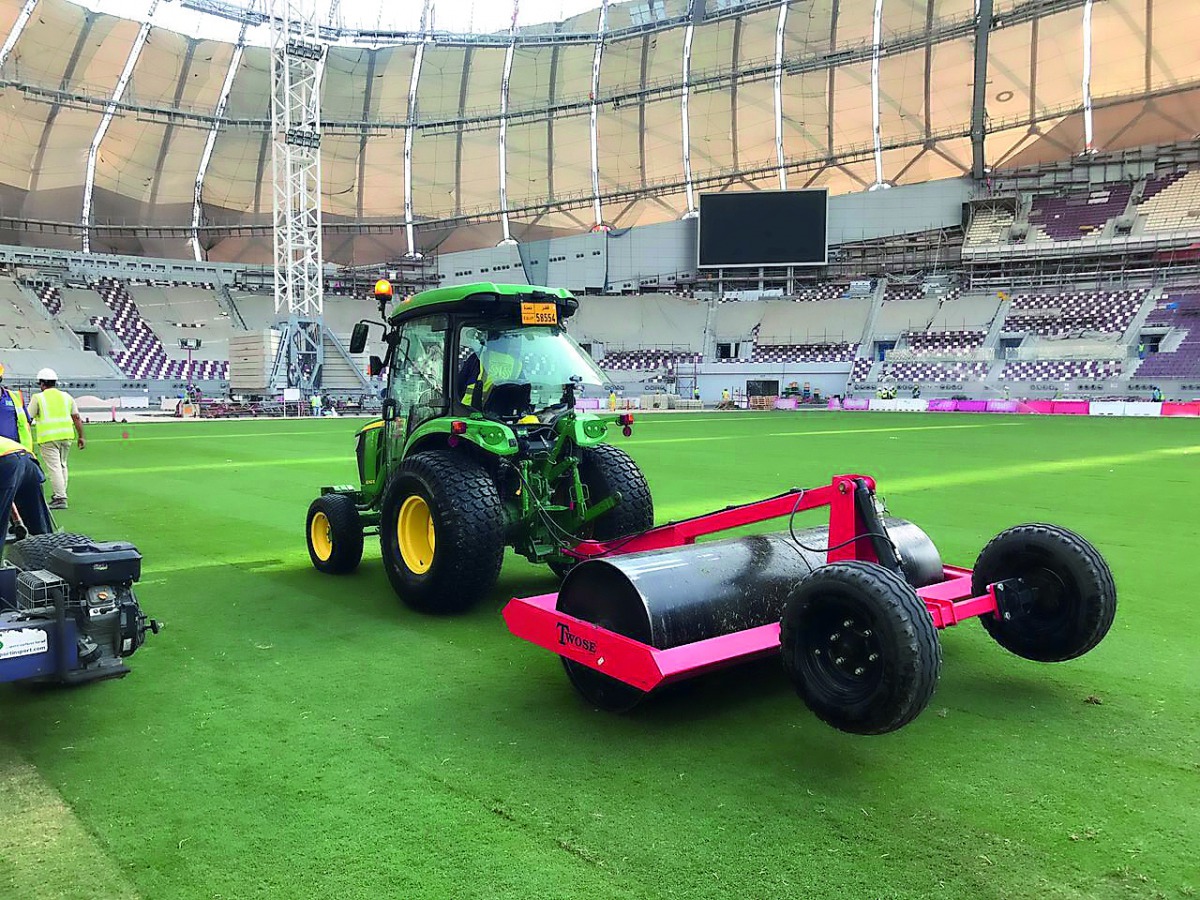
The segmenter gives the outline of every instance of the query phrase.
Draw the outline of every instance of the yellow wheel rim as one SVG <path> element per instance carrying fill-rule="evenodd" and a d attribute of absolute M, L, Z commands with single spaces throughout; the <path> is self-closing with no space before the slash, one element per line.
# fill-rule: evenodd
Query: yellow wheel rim
<path fill-rule="evenodd" d="M 327 562 L 332 556 L 333 548 L 332 531 L 330 522 L 325 512 L 317 512 L 313 517 L 310 524 L 310 543 L 317 558 L 322 562 Z"/>
<path fill-rule="evenodd" d="M 416 574 L 425 574 L 432 565 L 436 542 L 434 521 L 427 503 L 421 496 L 411 495 L 401 505 L 397 521 L 397 539 L 402 559 L 409 570 Z"/>

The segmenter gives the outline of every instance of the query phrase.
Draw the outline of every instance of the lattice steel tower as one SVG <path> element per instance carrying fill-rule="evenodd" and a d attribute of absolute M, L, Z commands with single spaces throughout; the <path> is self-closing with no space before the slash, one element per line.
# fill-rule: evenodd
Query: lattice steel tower
<path fill-rule="evenodd" d="M 323 362 L 323 275 L 320 146 L 321 138 L 320 89 L 327 49 L 319 36 L 315 0 L 265 0 L 270 24 L 272 75 L 272 164 L 274 231 L 274 295 L 276 315 L 287 317 L 273 379 L 277 386 L 298 387 L 307 396 L 320 387 Z"/>

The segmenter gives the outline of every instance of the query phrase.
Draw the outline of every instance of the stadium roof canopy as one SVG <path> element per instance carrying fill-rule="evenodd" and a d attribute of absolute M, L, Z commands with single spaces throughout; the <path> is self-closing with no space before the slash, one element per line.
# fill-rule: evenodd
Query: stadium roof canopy
<path fill-rule="evenodd" d="M 637 0 L 622 2 L 520 0 L 513 28 L 513 4 L 413 0 L 367 7 L 346 0 L 325 33 L 331 43 L 324 72 L 322 157 L 328 257 L 365 263 L 403 253 L 406 200 L 423 247 L 461 248 L 499 241 L 503 216 L 518 240 L 588 229 L 599 221 L 624 227 L 681 216 L 708 190 L 819 186 L 846 192 L 1070 158 L 1088 149 L 1111 150 L 1191 138 L 1200 132 L 1200 4 L 1192 0 Z M 260 12 L 226 0 L 90 0 L 94 9 L 63 0 L 0 0 L 0 241 L 77 249 L 89 220 L 92 250 L 247 261 L 270 260 L 270 69 Z"/>

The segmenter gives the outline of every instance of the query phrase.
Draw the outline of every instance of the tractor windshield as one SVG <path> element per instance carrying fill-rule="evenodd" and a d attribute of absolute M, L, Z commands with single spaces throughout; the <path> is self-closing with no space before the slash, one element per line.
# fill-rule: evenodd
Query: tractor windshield
<path fill-rule="evenodd" d="M 500 417 L 509 417 L 543 413 L 565 404 L 564 385 L 576 384 L 575 395 L 597 397 L 602 393 L 605 378 L 588 354 L 559 326 L 488 327 L 484 325 L 467 325 L 460 329 L 458 367 L 455 376 L 455 395 L 463 404 Z"/>

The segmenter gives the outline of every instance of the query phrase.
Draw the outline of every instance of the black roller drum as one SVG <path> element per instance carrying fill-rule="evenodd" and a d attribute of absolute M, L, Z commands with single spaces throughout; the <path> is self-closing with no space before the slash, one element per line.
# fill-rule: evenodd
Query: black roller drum
<path fill-rule="evenodd" d="M 574 567 L 561 585 L 557 607 L 560 611 L 662 650 L 779 621 L 792 589 L 813 570 L 825 564 L 825 553 L 801 549 L 786 532 L 735 538 L 681 547 L 585 561 Z M 888 518 L 883 522 L 901 558 L 906 579 L 916 588 L 943 580 L 941 555 L 926 534 L 918 527 L 904 520 Z M 828 545 L 828 527 L 816 527 L 797 531 L 798 543 L 821 549 Z"/>

